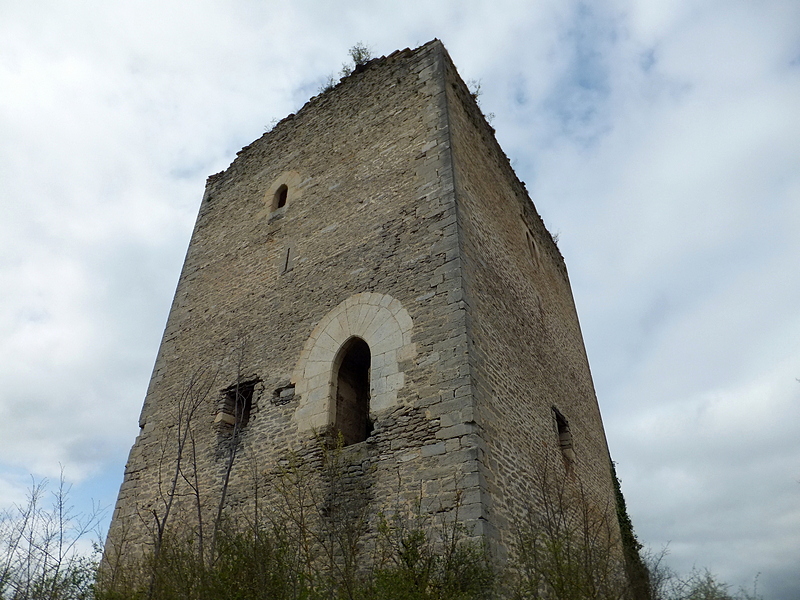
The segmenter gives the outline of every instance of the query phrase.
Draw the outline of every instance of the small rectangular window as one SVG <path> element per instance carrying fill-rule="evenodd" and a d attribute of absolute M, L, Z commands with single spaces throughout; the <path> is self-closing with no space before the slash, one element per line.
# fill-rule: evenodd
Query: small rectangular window
<path fill-rule="evenodd" d="M 249 421 L 252 408 L 255 389 L 260 380 L 254 379 L 248 381 L 240 382 L 229 387 L 222 391 L 217 416 L 214 422 L 240 429 L 246 427 Z"/>
<path fill-rule="evenodd" d="M 560 411 L 554 405 L 552 409 L 555 419 L 557 435 L 560 449 L 566 466 L 570 468 L 575 459 L 575 455 L 573 447 L 573 440 L 568 421 Z"/>

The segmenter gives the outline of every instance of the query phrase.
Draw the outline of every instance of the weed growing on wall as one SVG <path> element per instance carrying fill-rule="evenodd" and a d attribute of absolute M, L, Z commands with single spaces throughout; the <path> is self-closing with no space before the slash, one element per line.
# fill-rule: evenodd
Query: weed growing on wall
<path fill-rule="evenodd" d="M 96 598 L 106 600 L 194 598 L 201 599 L 341 599 L 358 600 L 470 599 L 491 598 L 494 590 L 494 570 L 482 542 L 471 539 L 455 514 L 438 520 L 417 511 L 382 518 L 376 539 L 365 540 L 367 512 L 369 506 L 368 475 L 354 482 L 343 454 L 342 439 L 318 438 L 318 451 L 309 458 L 291 454 L 269 485 L 270 503 L 246 515 L 224 515 L 219 521 L 213 553 L 201 549 L 196 533 L 175 527 L 163 530 L 157 551 L 133 560 L 123 560 L 102 574 Z"/>
<path fill-rule="evenodd" d="M 327 76 L 324 82 L 318 89 L 318 93 L 323 93 L 332 89 L 338 84 L 340 80 L 351 75 L 354 71 L 368 63 L 374 57 L 371 48 L 362 42 L 358 42 L 349 49 L 348 53 L 351 59 L 352 63 L 343 63 L 340 71 L 338 77 L 333 74 Z"/>
<path fill-rule="evenodd" d="M 545 464 L 538 470 L 536 483 L 541 506 L 529 511 L 518 529 L 515 555 L 509 567 L 513 583 L 511 595 L 519 599 L 576 600 L 623 600 L 630 597 L 630 588 L 616 522 L 616 513 L 611 506 L 599 506 L 592 500 L 579 480 L 567 470 L 551 469 Z"/>
<path fill-rule="evenodd" d="M 0 514 L 0 600 L 258 600 L 475 600 L 509 598 L 516 600 L 598 600 L 642 598 L 620 575 L 624 565 L 605 510 L 598 510 L 576 482 L 544 472 L 538 483 L 540 491 L 547 494 L 543 512 L 531 513 L 520 526 L 516 555 L 500 575 L 481 540 L 472 538 L 454 513 L 441 518 L 425 515 L 418 505 L 380 517 L 377 535 L 368 544 L 364 534 L 365 502 L 347 502 L 353 490 L 342 451 L 341 442 L 320 440 L 319 452 L 311 460 L 293 454 L 269 485 L 278 500 L 270 507 L 254 508 L 247 518 L 225 512 L 219 524 L 213 556 L 199 548 L 197 532 L 168 524 L 161 534 L 159 551 L 125 558 L 115 569 L 96 569 L 96 555 L 79 551 L 80 541 L 91 535 L 99 515 L 80 516 L 70 509 L 68 488 L 62 480 L 54 492 L 47 492 L 46 482 L 33 483 L 26 502 Z M 708 571 L 698 569 L 682 578 L 664 565 L 664 552 L 644 556 L 651 600 L 761 600 L 756 589 L 735 591 Z"/>

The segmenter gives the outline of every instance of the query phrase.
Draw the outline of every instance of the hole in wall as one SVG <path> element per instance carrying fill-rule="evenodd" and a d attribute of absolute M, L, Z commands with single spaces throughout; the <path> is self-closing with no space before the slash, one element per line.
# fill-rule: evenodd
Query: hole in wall
<path fill-rule="evenodd" d="M 273 200 L 272 209 L 274 211 L 284 207 L 286 205 L 288 197 L 288 188 L 286 184 L 282 184 L 275 193 Z"/>
<path fill-rule="evenodd" d="M 246 381 L 239 382 L 221 391 L 221 397 L 215 422 L 223 426 L 228 426 L 240 430 L 248 425 L 252 411 L 255 389 L 260 380 L 256 378 Z"/>
<path fill-rule="evenodd" d="M 573 439 L 569 423 L 562 413 L 553 405 L 552 409 L 555 419 L 559 445 L 565 464 L 569 468 L 575 460 L 575 455 L 573 445 Z"/>
<path fill-rule="evenodd" d="M 372 431 L 373 425 L 369 417 L 370 383 L 370 374 L 371 354 L 368 344 L 360 338 L 352 338 L 341 348 L 336 377 L 335 396 L 336 408 L 334 425 L 336 429 L 342 436 L 344 445 L 350 445 L 366 440 Z"/>

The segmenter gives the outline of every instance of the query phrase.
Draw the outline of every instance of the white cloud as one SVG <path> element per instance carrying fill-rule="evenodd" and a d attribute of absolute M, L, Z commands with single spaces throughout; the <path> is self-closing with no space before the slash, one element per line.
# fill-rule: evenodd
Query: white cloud
<path fill-rule="evenodd" d="M 797 363 L 794 359 L 783 363 L 743 385 L 663 402 L 656 406 L 630 404 L 628 417 L 609 428 L 609 437 L 618 442 L 621 451 L 638 455 L 636 465 L 621 463 L 620 470 L 639 534 L 653 545 L 670 544 L 672 560 L 685 571 L 695 564 L 708 566 L 738 585 L 746 585 L 759 569 L 765 571 L 773 565 L 797 559 L 800 530 L 788 526 L 800 519 L 796 503 L 800 474 L 800 452 L 795 442 L 796 424 L 800 418 L 800 385 L 792 377 Z"/>
<path fill-rule="evenodd" d="M 226 166 L 238 149 L 260 135 L 271 120 L 297 110 L 347 58 L 347 48 L 361 40 L 381 54 L 441 37 L 465 78 L 482 80 L 484 110 L 495 113 L 498 136 L 551 229 L 560 232 L 613 453 L 637 530 L 646 543 L 670 541 L 675 565 L 706 564 L 738 584 L 762 571 L 761 588 L 776 598 L 797 595 L 798 455 L 800 280 L 796 266 L 800 225 L 800 5 L 792 2 L 548 2 L 360 2 L 347 5 L 300 0 L 289 3 L 203 0 L 188 8 L 176 2 L 3 3 L 0 32 L 0 283 L 0 501 L 20 497 L 19 468 L 54 477 L 62 462 L 71 481 L 94 481 L 112 503 L 189 236 L 206 177 Z"/>

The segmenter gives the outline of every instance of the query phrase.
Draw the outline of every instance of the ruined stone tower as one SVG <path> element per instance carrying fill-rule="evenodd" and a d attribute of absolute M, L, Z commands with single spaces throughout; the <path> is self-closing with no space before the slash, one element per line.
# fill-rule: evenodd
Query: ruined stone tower
<path fill-rule="evenodd" d="M 253 473 L 267 477 L 290 455 L 312 456 L 324 432 L 340 432 L 349 476 L 367 481 L 369 518 L 393 506 L 417 502 L 424 513 L 456 513 L 474 535 L 485 535 L 501 555 L 511 546 L 515 523 L 540 502 L 542 469 L 554 469 L 578 481 L 600 506 L 614 506 L 609 454 L 563 258 L 441 43 L 434 42 L 369 62 L 240 151 L 228 169 L 209 178 L 140 419 L 141 430 L 130 455 L 109 534 L 109 543 L 145 544 L 172 497 L 170 520 L 191 524 L 199 497 L 211 513 L 219 502 L 244 511 L 254 500 Z M 171 480 L 180 460 L 184 477 Z"/>

